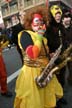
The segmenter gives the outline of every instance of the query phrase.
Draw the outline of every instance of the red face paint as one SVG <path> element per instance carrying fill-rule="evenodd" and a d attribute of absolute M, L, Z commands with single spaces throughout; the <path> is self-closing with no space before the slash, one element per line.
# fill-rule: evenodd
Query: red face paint
<path fill-rule="evenodd" d="M 39 14 L 34 14 L 34 18 L 32 24 L 32 29 L 37 32 L 38 32 L 39 30 L 42 35 L 41 30 L 43 33 L 46 29 L 42 16 Z"/>

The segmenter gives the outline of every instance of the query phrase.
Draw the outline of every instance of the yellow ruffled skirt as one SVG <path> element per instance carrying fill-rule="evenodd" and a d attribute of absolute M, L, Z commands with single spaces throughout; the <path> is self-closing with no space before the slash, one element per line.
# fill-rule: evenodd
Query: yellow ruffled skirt
<path fill-rule="evenodd" d="M 63 95 L 63 90 L 55 75 L 54 75 L 52 79 L 49 83 L 45 88 L 38 88 L 35 82 L 35 78 L 40 74 L 41 70 L 40 68 L 29 67 L 25 65 L 22 67 L 22 68 L 20 73 L 17 79 L 16 84 L 16 90 L 15 88 L 16 94 L 14 102 L 14 108 L 54 108 L 56 105 L 56 100 L 57 98 L 61 98 Z"/>

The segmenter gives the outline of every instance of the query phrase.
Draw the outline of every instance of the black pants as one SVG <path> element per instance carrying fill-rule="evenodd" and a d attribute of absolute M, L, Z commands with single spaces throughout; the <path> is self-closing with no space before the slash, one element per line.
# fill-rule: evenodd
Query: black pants
<path fill-rule="evenodd" d="M 72 84 L 72 62 L 68 62 L 67 66 L 68 65 L 69 74 L 68 78 L 68 82 L 71 86 Z"/>
<path fill-rule="evenodd" d="M 66 71 L 66 67 L 64 67 L 60 70 L 59 74 L 56 74 L 58 80 L 63 88 L 64 88 L 65 82 L 65 77 Z"/>

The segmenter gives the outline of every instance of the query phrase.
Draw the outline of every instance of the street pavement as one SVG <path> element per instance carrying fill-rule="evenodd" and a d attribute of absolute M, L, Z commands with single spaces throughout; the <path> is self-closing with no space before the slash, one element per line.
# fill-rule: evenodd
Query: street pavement
<path fill-rule="evenodd" d="M 22 65 L 19 53 L 18 54 L 17 50 L 15 46 L 10 49 L 7 49 L 3 51 L 4 63 L 5 61 L 7 73 L 8 76 L 7 81 L 9 90 L 12 91 L 13 95 L 13 97 L 9 98 L 4 97 L 0 95 L 0 108 L 14 108 L 13 105 L 14 105 L 15 91 L 15 86 L 17 77 L 19 73 L 19 69 L 23 66 Z M 72 86 L 69 85 L 67 81 L 67 77 L 69 73 L 68 74 L 68 70 L 67 68 L 66 75 L 66 82 L 64 92 L 64 98 L 67 100 L 68 104 L 67 105 L 63 105 L 62 108 L 72 108 Z"/>
<path fill-rule="evenodd" d="M 19 53 L 18 54 L 17 50 L 15 46 L 13 48 L 12 46 L 9 50 L 8 48 L 4 50 L 3 51 L 3 56 L 6 67 L 7 73 L 7 77 L 8 75 L 7 80 L 9 90 L 13 93 L 13 97 L 9 98 L 4 97 L 0 95 L 0 108 L 13 108 L 14 99 L 15 95 L 15 85 L 16 79 L 19 73 L 19 69 L 20 69 L 22 65 Z"/>

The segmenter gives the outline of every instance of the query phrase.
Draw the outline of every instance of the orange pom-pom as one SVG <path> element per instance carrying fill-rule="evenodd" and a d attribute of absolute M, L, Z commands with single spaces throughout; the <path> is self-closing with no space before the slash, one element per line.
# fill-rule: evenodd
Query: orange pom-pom
<path fill-rule="evenodd" d="M 33 46 L 31 45 L 29 45 L 26 50 L 27 55 L 31 58 L 34 58 L 33 53 L 33 49 L 32 51 Z"/>
<path fill-rule="evenodd" d="M 32 49 L 33 51 L 34 58 L 37 58 L 39 54 L 39 50 L 38 46 L 34 45 Z"/>

